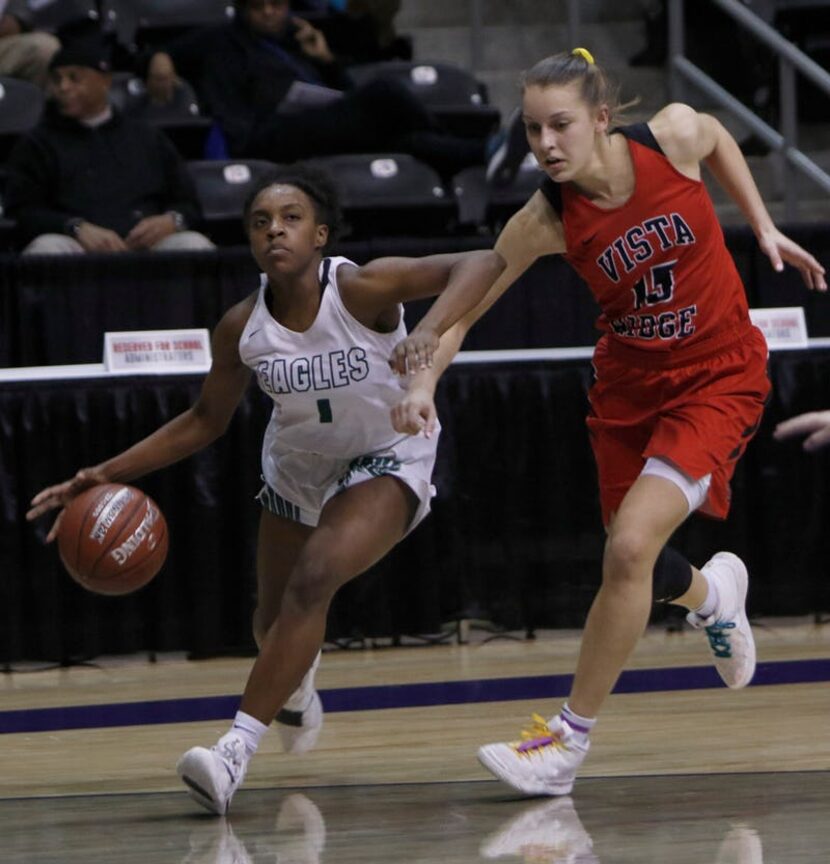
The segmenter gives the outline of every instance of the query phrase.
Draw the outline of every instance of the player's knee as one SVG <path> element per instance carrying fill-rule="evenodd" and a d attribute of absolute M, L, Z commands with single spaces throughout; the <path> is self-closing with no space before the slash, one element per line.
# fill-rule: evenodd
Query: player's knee
<path fill-rule="evenodd" d="M 633 581 L 644 582 L 651 579 L 652 566 L 656 555 L 653 540 L 644 532 L 634 527 L 611 531 L 606 541 L 603 581 Z"/>
<path fill-rule="evenodd" d="M 258 647 L 261 646 L 266 634 L 275 619 L 274 615 L 269 615 L 267 611 L 259 604 L 254 612 L 252 619 L 252 630 L 255 641 Z"/>
<path fill-rule="evenodd" d="M 335 563 L 322 557 L 312 556 L 305 556 L 297 564 L 289 580 L 286 591 L 286 604 L 296 611 L 307 612 L 328 605 L 340 582 L 338 569 Z"/>

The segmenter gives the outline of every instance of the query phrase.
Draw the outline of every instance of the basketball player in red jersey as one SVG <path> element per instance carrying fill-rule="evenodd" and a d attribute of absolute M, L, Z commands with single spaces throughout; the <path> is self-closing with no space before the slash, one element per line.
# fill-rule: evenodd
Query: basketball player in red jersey
<path fill-rule="evenodd" d="M 392 411 L 396 429 L 413 433 L 432 427 L 434 386 L 470 327 L 539 255 L 562 253 L 587 283 L 602 308 L 588 423 L 598 469 L 603 518 L 607 529 L 602 584 L 588 616 L 572 690 L 560 713 L 548 721 L 536 715 L 522 742 L 490 744 L 479 749 L 479 760 L 500 779 L 524 794 L 568 795 L 589 748 L 590 729 L 647 623 L 653 600 L 686 606 L 690 623 L 707 634 L 717 669 L 727 685 L 736 689 L 748 685 L 755 670 L 755 644 L 746 614 L 747 570 L 737 555 L 721 551 L 699 570 L 666 544 L 674 532 L 695 509 L 723 519 L 729 510 L 729 483 L 737 461 L 758 426 L 770 386 L 766 372 L 767 348 L 762 333 L 750 324 L 745 293 L 700 174 L 702 162 L 738 204 L 776 271 L 788 263 L 798 268 L 809 288 L 826 291 L 824 270 L 814 258 L 775 228 L 735 141 L 716 119 L 678 103 L 663 108 L 647 123 L 617 127 L 613 118 L 619 107 L 606 76 L 584 48 L 542 60 L 524 75 L 522 117 L 528 143 L 545 174 L 541 187 L 506 226 L 495 246 L 508 265 L 482 302 L 445 334 L 431 367 L 414 373 L 406 399 Z"/>

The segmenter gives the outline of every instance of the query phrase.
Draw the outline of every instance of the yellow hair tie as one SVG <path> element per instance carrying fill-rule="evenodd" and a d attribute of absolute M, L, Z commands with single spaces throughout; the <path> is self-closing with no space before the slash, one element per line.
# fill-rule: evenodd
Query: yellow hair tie
<path fill-rule="evenodd" d="M 581 47 L 577 47 L 571 52 L 573 56 L 579 56 L 583 58 L 589 65 L 595 65 L 595 61 L 593 55 L 585 48 Z"/>

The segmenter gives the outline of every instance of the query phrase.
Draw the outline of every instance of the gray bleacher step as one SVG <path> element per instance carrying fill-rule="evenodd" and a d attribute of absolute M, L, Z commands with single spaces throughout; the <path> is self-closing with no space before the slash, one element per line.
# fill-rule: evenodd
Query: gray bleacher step
<path fill-rule="evenodd" d="M 561 25 L 544 24 L 535 27 L 505 26 L 487 26 L 475 56 L 469 28 L 465 26 L 447 27 L 415 27 L 407 31 L 413 38 L 414 56 L 420 62 L 447 63 L 471 70 L 474 60 L 477 64 L 474 74 L 487 85 L 491 102 L 506 117 L 518 99 L 518 82 L 521 72 L 539 59 L 568 45 L 567 28 Z M 628 58 L 638 51 L 642 42 L 638 25 L 628 22 L 620 22 L 612 25 L 593 25 L 584 27 L 585 42 L 614 78 L 622 84 L 623 100 L 639 97 L 641 110 L 651 113 L 666 99 L 665 75 L 662 69 L 628 67 Z"/>
<path fill-rule="evenodd" d="M 789 183 L 795 182 L 795 192 L 799 199 L 806 198 L 817 198 L 824 195 L 830 207 L 830 193 L 826 192 L 813 180 L 797 171 L 787 171 L 783 157 L 778 154 L 773 154 L 767 158 L 768 169 L 776 185 L 777 197 L 784 197 L 785 191 Z M 827 174 L 830 174 L 830 148 L 826 149 L 807 151 L 806 155 L 821 169 Z"/>
<path fill-rule="evenodd" d="M 547 21 L 541 21 L 531 25 L 514 22 L 497 25 L 485 25 L 482 29 L 483 37 L 477 44 L 477 55 L 481 70 L 523 69 L 544 57 L 570 48 L 568 26 Z M 412 26 L 403 31 L 412 37 L 414 56 L 419 60 L 443 61 L 470 68 L 474 48 L 470 29 L 465 22 L 454 26 Z M 581 44 L 593 53 L 597 61 L 607 69 L 628 70 L 628 61 L 642 46 L 642 35 L 637 22 L 617 22 L 603 25 L 587 25 L 582 28 Z M 635 75 L 663 74 L 661 70 L 629 70 Z"/>
<path fill-rule="evenodd" d="M 792 220 L 794 224 L 810 224 L 830 222 L 830 200 L 826 199 L 803 199 L 799 202 L 796 219 Z M 746 225 L 746 220 L 737 205 L 721 203 L 717 205 L 716 209 L 719 220 L 722 225 Z M 768 211 L 776 225 L 781 228 L 790 223 L 787 216 L 784 202 L 779 200 L 766 201 Z"/>
<path fill-rule="evenodd" d="M 480 0 L 481 18 L 485 24 L 517 23 L 524 25 L 534 25 L 541 22 L 567 24 L 569 15 L 567 0 Z M 414 26 L 453 26 L 467 24 L 470 19 L 473 3 L 455 0 L 403 0 L 400 11 L 396 19 L 396 25 L 401 31 Z M 579 0 L 579 20 L 587 24 L 625 20 L 639 21 L 643 13 L 642 0 Z"/>

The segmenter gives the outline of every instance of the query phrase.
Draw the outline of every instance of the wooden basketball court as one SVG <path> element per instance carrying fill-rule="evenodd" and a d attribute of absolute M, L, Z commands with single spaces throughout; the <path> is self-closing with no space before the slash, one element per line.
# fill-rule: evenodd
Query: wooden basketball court
<path fill-rule="evenodd" d="M 186 796 L 173 769 L 179 754 L 194 744 L 210 745 L 226 729 L 251 662 L 245 658 L 190 662 L 178 657 L 102 659 L 94 665 L 52 670 L 22 669 L 0 676 L 0 862 L 222 862 L 464 862 L 496 859 L 541 862 L 670 862 L 674 864 L 775 864 L 828 861 L 830 831 L 830 625 L 770 618 L 756 625 L 760 667 L 753 686 L 736 693 L 716 684 L 701 633 L 649 630 L 595 729 L 592 751 L 570 798 L 522 800 L 488 776 L 474 758 L 478 744 L 514 737 L 533 710 L 552 715 L 562 700 L 578 651 L 578 631 L 545 631 L 535 641 L 475 640 L 466 645 L 325 652 L 317 680 L 328 713 L 317 750 L 302 756 L 283 755 L 276 732 L 265 738 L 226 820 L 210 817 Z"/>

